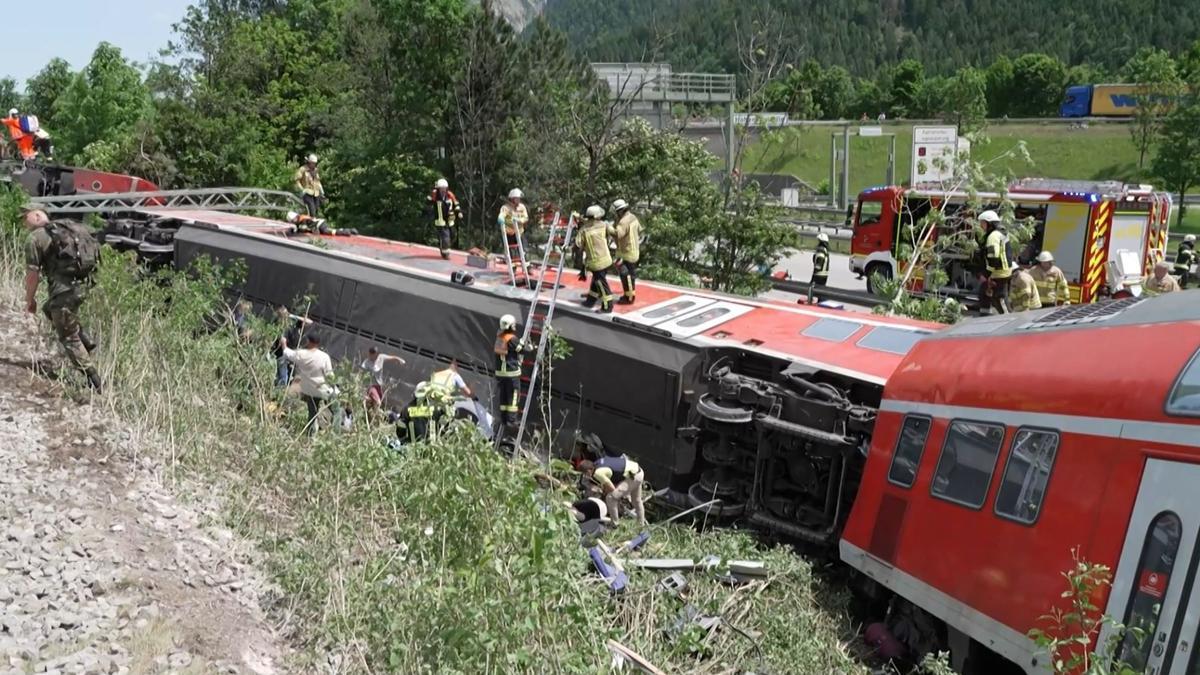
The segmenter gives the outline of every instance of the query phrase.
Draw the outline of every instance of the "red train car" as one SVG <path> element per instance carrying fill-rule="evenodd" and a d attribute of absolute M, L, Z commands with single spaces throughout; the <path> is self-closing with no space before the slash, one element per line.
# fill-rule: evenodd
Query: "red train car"
<path fill-rule="evenodd" d="M 1061 574 L 1073 566 L 1072 552 L 1113 569 L 1112 586 L 1097 605 L 1117 621 L 1146 628 L 1147 639 L 1140 644 L 1126 635 L 1117 655 L 1143 673 L 1200 673 L 1200 585 L 1194 584 L 1200 555 L 1200 307 L 1191 293 L 1179 293 L 1148 300 L 1136 299 L 979 319 L 930 336 L 916 344 L 886 383 L 859 492 L 840 542 L 841 559 L 895 595 L 892 602 L 918 607 L 953 647 L 955 665 L 965 672 L 1048 672 L 1047 658 L 1026 635 L 1060 599 L 1066 585 Z"/>

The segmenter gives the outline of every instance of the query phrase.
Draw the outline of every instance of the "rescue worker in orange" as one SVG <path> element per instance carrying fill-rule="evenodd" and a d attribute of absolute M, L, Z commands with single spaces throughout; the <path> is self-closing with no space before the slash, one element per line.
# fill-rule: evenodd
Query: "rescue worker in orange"
<path fill-rule="evenodd" d="M 1009 302 L 1011 311 L 1019 312 L 1042 308 L 1042 304 L 1038 287 L 1034 278 L 1029 272 L 1018 267 L 1013 273 L 1011 284 Z"/>
<path fill-rule="evenodd" d="M 40 152 L 48 157 L 52 152 L 49 134 L 41 129 L 36 117 L 29 115 L 22 116 L 16 108 L 12 108 L 8 112 L 7 116 L 0 121 L 7 130 L 7 135 L 16 148 L 20 159 L 27 161 L 36 159 Z M 1 157 L 6 153 L 0 152 Z"/>
<path fill-rule="evenodd" d="M 501 206 L 498 216 L 497 221 L 503 230 L 512 265 L 512 272 L 514 277 L 525 276 L 528 272 L 523 256 L 523 250 L 521 238 L 529 221 L 527 207 L 522 203 L 523 193 L 520 189 L 514 188 L 509 192 L 507 201 Z"/>
<path fill-rule="evenodd" d="M 616 241 L 618 259 L 616 265 L 622 284 L 623 294 L 619 304 L 633 304 L 636 299 L 637 268 L 640 257 L 639 243 L 640 235 L 640 221 L 629 209 L 628 203 L 623 199 L 616 199 L 611 206 L 618 219 L 613 226 L 613 235 Z"/>
<path fill-rule="evenodd" d="M 310 234 L 312 233 L 335 236 L 347 236 L 358 235 L 358 230 L 351 228 L 334 229 L 328 226 L 326 220 L 322 218 L 315 218 L 309 215 L 292 211 L 287 213 L 286 218 L 287 222 L 295 226 L 298 233 Z"/>
<path fill-rule="evenodd" d="M 1152 275 L 1146 277 L 1143 281 L 1143 288 L 1147 296 L 1150 297 L 1181 290 L 1175 278 L 1168 273 L 1170 268 L 1169 263 L 1162 261 L 1155 265 Z"/>
<path fill-rule="evenodd" d="M 613 296 L 607 281 L 607 274 L 613 263 L 608 241 L 609 234 L 615 230 L 602 220 L 604 212 L 600 206 L 592 205 L 586 211 L 586 218 L 576 238 L 577 245 L 583 250 L 586 266 L 591 275 L 591 283 L 588 296 L 583 305 L 589 308 L 594 307 L 599 300 L 601 313 L 611 313 L 613 309 Z"/>
<path fill-rule="evenodd" d="M 516 318 L 510 314 L 504 314 L 499 321 L 499 328 L 494 345 L 494 352 L 496 360 L 496 375 L 498 408 L 500 413 L 499 417 L 504 431 L 516 426 L 519 400 L 519 387 L 522 370 L 523 353 L 529 350 L 516 331 Z"/>
<path fill-rule="evenodd" d="M 427 198 L 426 216 L 433 219 L 433 224 L 436 229 L 440 253 L 443 259 L 448 259 L 454 230 L 457 220 L 462 219 L 462 211 L 456 196 L 449 190 L 448 183 L 445 179 L 438 179 L 433 190 Z"/>
<path fill-rule="evenodd" d="M 308 216 L 316 218 L 325 195 L 317 168 L 318 158 L 316 154 L 310 153 L 305 159 L 305 163 L 300 166 L 295 173 L 294 180 L 296 187 L 300 191 Z"/>
<path fill-rule="evenodd" d="M 1070 290 L 1064 274 L 1061 269 L 1056 266 L 1053 254 L 1049 251 L 1044 250 L 1037 255 L 1037 265 L 1030 270 L 1031 275 L 1036 283 L 1043 306 L 1070 305 Z"/>

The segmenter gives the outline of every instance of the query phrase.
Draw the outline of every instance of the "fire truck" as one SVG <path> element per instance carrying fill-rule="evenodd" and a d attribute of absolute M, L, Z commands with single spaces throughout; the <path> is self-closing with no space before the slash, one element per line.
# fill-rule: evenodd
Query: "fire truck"
<path fill-rule="evenodd" d="M 974 319 L 930 335 L 913 346 L 886 384 L 856 499 L 840 542 L 840 558 L 890 593 L 892 621 L 908 621 L 907 630 L 892 629 L 912 644 L 923 625 L 931 643 L 947 638 L 958 673 L 1050 672 L 1048 657 L 1027 635 L 1030 629 L 1047 627 L 1042 618 L 1053 605 L 1066 609 L 1064 572 L 1074 567 L 1075 557 L 1110 567 L 1113 581 L 1090 598 L 1097 609 L 1124 625 L 1144 630 L 1144 641 L 1132 631 L 1113 636 L 1109 629 L 1089 646 L 1104 655 L 1111 636 L 1117 638 L 1116 657 L 1139 672 L 1167 675 L 1200 673 L 1200 586 L 1196 582 L 1200 543 L 1200 312 L 1188 292 L 1153 298 L 1133 298 Z"/>
<path fill-rule="evenodd" d="M 907 274 L 908 254 L 919 241 L 903 246 L 905 233 L 920 232 L 923 219 L 934 210 L 943 208 L 947 218 L 924 244 L 931 246 L 947 235 L 962 238 L 976 209 L 967 206 L 970 200 L 977 209 L 998 208 L 1002 200 L 1012 201 L 1016 219 L 1033 223 L 1033 239 L 1018 253 L 1019 262 L 1029 262 L 1042 250 L 1050 251 L 1069 282 L 1072 303 L 1086 303 L 1136 287 L 1157 261 L 1164 259 L 1172 203 L 1170 195 L 1145 185 L 1130 185 L 1119 182 L 1087 182 L 1046 179 L 1023 179 L 1010 185 L 1005 194 L 952 191 L 937 188 L 888 186 L 864 190 L 847 218 L 853 230 L 850 263 L 851 271 L 868 277 L 868 290 L 876 291 L 875 275 L 888 279 Z M 952 249 L 941 256 L 948 278 L 947 286 L 938 290 L 952 296 L 976 296 L 983 269 L 968 249 L 957 255 Z M 924 269 L 912 270 L 910 290 L 924 290 Z"/>

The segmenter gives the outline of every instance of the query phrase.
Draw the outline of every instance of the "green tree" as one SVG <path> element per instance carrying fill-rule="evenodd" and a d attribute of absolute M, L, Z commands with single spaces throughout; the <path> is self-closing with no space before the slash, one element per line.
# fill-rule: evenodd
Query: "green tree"
<path fill-rule="evenodd" d="M 840 119 L 849 115 L 854 101 L 855 94 L 854 83 L 849 73 L 845 68 L 836 65 L 827 69 L 822 73 L 815 92 L 815 101 L 824 119 Z"/>
<path fill-rule="evenodd" d="M 1142 48 L 1124 66 L 1121 73 L 1127 81 L 1135 83 L 1134 96 L 1137 105 L 1129 128 L 1132 142 L 1139 152 L 1139 168 L 1144 166 L 1147 152 L 1159 134 L 1162 119 L 1183 90 L 1183 83 L 1177 71 L 1174 59 L 1164 51 L 1151 48 Z"/>
<path fill-rule="evenodd" d="M 1066 69 L 1062 62 L 1053 56 L 1033 53 L 1022 55 L 1013 62 L 1013 85 L 1011 91 L 1012 100 L 1011 115 L 1019 117 L 1054 116 L 1063 95 L 1066 78 Z"/>
<path fill-rule="evenodd" d="M 57 144 L 63 155 L 85 165 L 90 161 L 89 145 L 99 160 L 109 159 L 111 147 L 128 142 L 135 125 L 147 115 L 150 109 L 150 100 L 137 69 L 123 58 L 119 49 L 108 43 L 100 43 L 89 62 L 54 103 Z"/>
<path fill-rule="evenodd" d="M 918 110 L 922 107 L 920 99 L 925 78 L 924 67 L 921 63 L 913 59 L 905 59 L 891 70 L 891 87 L 889 91 L 890 110 L 894 117 L 911 117 L 914 110 Z"/>
<path fill-rule="evenodd" d="M 0 115 L 7 115 L 7 111 L 12 108 L 21 108 L 23 102 L 23 98 L 17 90 L 16 81 L 12 78 L 8 77 L 0 78 Z"/>
<path fill-rule="evenodd" d="M 55 103 L 70 85 L 75 77 L 69 65 L 64 59 L 54 58 L 34 76 L 27 81 L 27 107 L 31 113 L 38 115 L 42 125 L 53 133 L 57 127 L 55 115 Z"/>
<path fill-rule="evenodd" d="M 1188 191 L 1200 183 L 1200 101 L 1193 97 L 1184 101 L 1167 116 L 1161 128 L 1157 152 L 1152 162 L 1152 171 L 1169 189 L 1180 194 L 1179 217 L 1181 222 L 1187 210 L 1186 196 Z"/>
<path fill-rule="evenodd" d="M 960 134 L 966 134 L 980 129 L 984 124 L 987 111 L 987 75 L 982 71 L 969 67 L 961 70 L 950 80 L 943 91 L 944 101 L 942 111 L 948 120 L 956 125 Z"/>
<path fill-rule="evenodd" d="M 1001 55 L 993 61 L 986 71 L 986 97 L 989 115 L 996 118 L 1008 116 L 1012 110 L 1013 102 L 1014 71 L 1013 62 L 1005 55 Z"/>
<path fill-rule="evenodd" d="M 1193 87 L 1200 85 L 1200 40 L 1198 40 L 1181 54 L 1178 60 L 1178 70 L 1181 79 Z"/>

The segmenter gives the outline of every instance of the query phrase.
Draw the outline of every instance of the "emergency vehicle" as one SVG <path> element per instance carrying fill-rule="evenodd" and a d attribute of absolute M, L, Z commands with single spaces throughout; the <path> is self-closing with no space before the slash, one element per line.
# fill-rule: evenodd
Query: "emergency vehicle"
<path fill-rule="evenodd" d="M 839 545 L 842 560 L 937 621 L 910 623 L 946 630 L 961 673 L 1049 672 L 1048 659 L 1027 636 L 1068 589 L 1062 573 L 1074 566 L 1072 549 L 1084 560 L 1109 566 L 1115 576 L 1092 602 L 1117 622 L 1145 630 L 1144 643 L 1129 633 L 1120 638 L 1118 657 L 1139 672 L 1167 675 L 1200 673 L 1200 585 L 1195 582 L 1200 559 L 1200 321 L 1200 308 L 1188 292 L 1147 299 L 1137 298 L 974 319 L 925 338 L 910 350 L 885 387 L 859 492 Z"/>
<path fill-rule="evenodd" d="M 874 275 L 891 279 L 907 273 L 904 251 L 913 251 L 915 242 L 903 242 L 906 233 L 920 232 L 922 220 L 933 210 L 944 208 L 947 219 L 931 236 L 929 245 L 946 236 L 969 237 L 973 213 L 967 201 L 977 199 L 978 209 L 997 208 L 1004 199 L 1012 202 L 1016 220 L 1033 220 L 1033 238 L 1023 250 L 1014 252 L 1021 262 L 1030 262 L 1042 250 L 1050 251 L 1069 282 L 1072 303 L 1089 303 L 1137 284 L 1165 254 L 1172 201 L 1170 195 L 1144 185 L 1129 185 L 1118 182 L 1087 182 L 1044 179 L 1023 179 L 1010 185 L 1006 194 L 951 191 L 936 188 L 889 186 L 864 190 L 847 218 L 853 230 L 850 261 L 851 271 L 868 277 L 868 289 L 875 291 Z M 951 252 L 942 255 L 949 282 L 941 291 L 954 296 L 974 296 L 978 291 L 982 266 L 966 248 L 959 256 Z M 924 270 L 917 269 L 911 276 L 910 290 L 923 290 Z"/>

